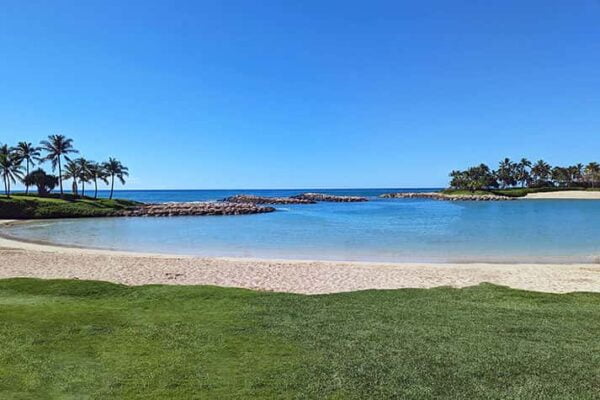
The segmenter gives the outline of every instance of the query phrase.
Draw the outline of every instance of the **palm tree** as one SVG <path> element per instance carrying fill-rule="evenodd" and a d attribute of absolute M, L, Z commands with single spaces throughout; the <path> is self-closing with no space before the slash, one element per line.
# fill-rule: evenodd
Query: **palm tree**
<path fill-rule="evenodd" d="M 30 166 L 35 166 L 35 162 L 40 160 L 40 148 L 33 146 L 33 144 L 29 142 L 19 142 L 15 150 L 17 155 L 21 161 L 26 161 L 26 176 L 29 176 Z M 26 189 L 25 194 L 28 195 L 29 185 L 24 182 Z"/>
<path fill-rule="evenodd" d="M 17 179 L 22 179 L 22 168 L 18 156 L 13 152 L 5 145 L 0 150 L 0 173 L 3 178 L 5 189 L 5 193 L 8 198 L 10 198 L 11 182 L 15 184 Z"/>
<path fill-rule="evenodd" d="M 77 181 L 81 175 L 81 169 L 79 164 L 73 160 L 69 159 L 65 165 L 64 172 L 62 178 L 66 180 L 71 179 L 73 180 L 72 185 L 72 192 L 74 196 L 78 196 L 78 190 Z"/>
<path fill-rule="evenodd" d="M 51 161 L 53 170 L 55 170 L 57 165 L 58 165 L 60 192 L 62 198 L 63 196 L 62 174 L 61 163 L 61 159 L 63 155 L 68 162 L 69 158 L 65 155 L 72 153 L 78 153 L 77 149 L 74 149 L 72 144 L 73 140 L 64 136 L 65 135 L 50 135 L 47 140 L 41 141 L 42 149 L 48 153 L 44 159 Z"/>
<path fill-rule="evenodd" d="M 91 177 L 90 170 L 91 162 L 83 158 L 78 158 L 73 162 L 78 165 L 79 169 L 79 173 L 77 177 L 81 183 L 82 187 L 81 196 L 84 197 L 85 195 L 85 183 L 90 181 Z"/>
<path fill-rule="evenodd" d="M 122 184 L 126 184 L 124 178 L 128 176 L 128 168 L 122 165 L 120 161 L 111 157 L 108 161 L 103 164 L 103 167 L 111 179 L 111 189 L 109 198 L 112 199 L 113 195 L 114 187 L 114 180 L 116 176 Z"/>
<path fill-rule="evenodd" d="M 585 167 L 584 171 L 586 176 L 586 179 L 590 181 L 591 183 L 592 188 L 594 188 L 597 180 L 600 176 L 600 165 L 596 162 L 591 162 Z"/>
<path fill-rule="evenodd" d="M 524 158 L 523 157 L 517 165 L 517 181 L 521 182 L 521 187 L 525 187 L 527 183 L 528 185 L 531 178 L 530 171 L 532 164 L 528 159 Z"/>
<path fill-rule="evenodd" d="M 550 178 L 551 173 L 552 169 L 550 165 L 543 160 L 539 160 L 532 166 L 531 171 L 532 175 L 535 179 L 536 186 L 540 186 L 546 184 Z"/>
<path fill-rule="evenodd" d="M 107 177 L 109 176 L 103 166 L 99 164 L 94 162 L 90 162 L 90 164 L 88 168 L 89 172 L 90 179 L 94 182 L 94 199 L 97 199 L 97 181 L 100 180 L 106 184 L 108 184 L 108 180 Z"/>
<path fill-rule="evenodd" d="M 496 175 L 503 188 L 505 188 L 508 186 L 514 186 L 517 182 L 517 164 L 511 161 L 509 158 L 505 158 L 504 160 L 500 162 Z"/>

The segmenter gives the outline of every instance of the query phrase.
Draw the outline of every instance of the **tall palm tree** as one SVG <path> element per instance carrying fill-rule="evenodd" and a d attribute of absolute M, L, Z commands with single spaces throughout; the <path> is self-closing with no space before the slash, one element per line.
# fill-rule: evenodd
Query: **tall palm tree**
<path fill-rule="evenodd" d="M 591 162 L 585 167 L 584 171 L 586 176 L 586 179 L 590 181 L 593 189 L 595 186 L 596 181 L 600 178 L 600 165 L 596 162 Z"/>
<path fill-rule="evenodd" d="M 10 198 L 11 186 L 11 182 L 15 184 L 17 179 L 22 179 L 22 168 L 20 164 L 21 163 L 18 157 L 14 152 L 10 151 L 7 146 L 3 146 L 0 150 L 0 175 L 2 175 L 4 183 L 6 196 Z"/>
<path fill-rule="evenodd" d="M 77 181 L 81 175 L 81 169 L 79 164 L 73 160 L 69 159 L 65 165 L 63 174 L 61 178 L 66 180 L 71 179 L 73 180 L 72 185 L 72 192 L 74 196 L 78 196 L 78 190 Z"/>
<path fill-rule="evenodd" d="M 58 166 L 59 174 L 58 173 L 61 197 L 63 197 L 62 172 L 61 165 L 61 158 L 64 157 L 68 162 L 67 154 L 74 153 L 78 153 L 78 151 L 73 148 L 73 139 L 67 138 L 63 135 L 58 134 L 56 135 L 50 135 L 47 140 L 41 141 L 42 149 L 48 153 L 44 159 L 51 161 L 53 170 Z"/>
<path fill-rule="evenodd" d="M 40 162 L 40 148 L 33 146 L 33 144 L 29 142 L 19 142 L 15 149 L 17 155 L 21 161 L 26 161 L 26 176 L 29 176 L 30 166 L 36 166 L 35 162 Z M 25 183 L 25 187 L 26 189 L 25 193 L 27 196 L 29 189 L 29 185 Z"/>
<path fill-rule="evenodd" d="M 82 185 L 81 196 L 84 197 L 85 195 L 85 183 L 91 181 L 90 167 L 92 163 L 84 158 L 78 158 L 74 160 L 74 163 L 78 165 L 79 169 L 79 173 L 77 177 Z"/>
<path fill-rule="evenodd" d="M 97 199 L 97 191 L 98 193 L 97 185 L 97 181 L 100 180 L 106 184 L 108 184 L 108 174 L 102 165 L 91 161 L 89 167 L 89 174 L 90 178 L 94 183 L 94 199 Z"/>
<path fill-rule="evenodd" d="M 111 189 L 109 198 L 112 199 L 113 195 L 114 187 L 114 180 L 116 176 L 122 184 L 126 184 L 124 178 L 128 176 L 128 168 L 122 165 L 122 163 L 116 159 L 111 157 L 108 161 L 103 164 L 103 167 L 106 171 L 108 175 L 111 179 Z"/>

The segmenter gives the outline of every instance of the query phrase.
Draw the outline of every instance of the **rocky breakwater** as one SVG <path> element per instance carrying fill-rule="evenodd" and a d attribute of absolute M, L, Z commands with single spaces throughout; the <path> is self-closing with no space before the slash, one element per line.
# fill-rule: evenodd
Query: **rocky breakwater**
<path fill-rule="evenodd" d="M 352 196 L 340 196 L 327 194 L 317 193 L 303 193 L 298 195 L 292 196 L 290 198 L 294 199 L 315 201 L 316 202 L 365 202 L 369 200 L 366 197 Z"/>
<path fill-rule="evenodd" d="M 275 211 L 275 208 L 262 206 L 250 203 L 211 202 L 193 202 L 191 203 L 172 203 L 148 204 L 117 212 L 117 216 L 178 216 L 205 216 L 228 215 L 238 215 L 266 213 Z"/>
<path fill-rule="evenodd" d="M 240 203 L 263 204 L 315 204 L 317 201 L 306 199 L 301 199 L 286 197 L 265 197 L 253 195 L 237 195 L 226 198 L 223 201 L 231 203 Z"/>
<path fill-rule="evenodd" d="M 406 199 L 415 198 L 420 198 L 437 200 L 456 201 L 498 201 L 515 200 L 514 197 L 503 196 L 492 194 L 474 194 L 458 195 L 435 192 L 425 192 L 421 193 L 417 192 L 407 192 L 405 193 L 401 192 L 399 193 L 389 193 L 380 195 L 381 198 L 402 198 Z"/>

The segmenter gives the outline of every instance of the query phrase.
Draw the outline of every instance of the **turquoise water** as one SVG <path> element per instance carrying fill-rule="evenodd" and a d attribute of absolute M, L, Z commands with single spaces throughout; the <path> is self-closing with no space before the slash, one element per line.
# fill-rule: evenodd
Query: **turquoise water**
<path fill-rule="evenodd" d="M 54 221 L 43 221 L 13 227 L 8 233 L 22 238 L 91 247 L 164 253 L 243 257 L 407 262 L 452 262 L 456 261 L 525 262 L 600 262 L 600 201 L 587 200 L 524 200 L 504 202 L 448 202 L 418 199 L 379 199 L 375 196 L 392 189 L 356 190 L 322 190 L 331 193 L 369 196 L 372 201 L 365 203 L 321 203 L 314 205 L 294 205 L 278 206 L 275 213 L 243 216 L 85 219 Z M 274 196 L 292 195 L 303 191 L 122 191 L 117 197 L 156 202 L 169 201 L 197 201 L 221 199 L 231 194 L 243 192 Z"/>

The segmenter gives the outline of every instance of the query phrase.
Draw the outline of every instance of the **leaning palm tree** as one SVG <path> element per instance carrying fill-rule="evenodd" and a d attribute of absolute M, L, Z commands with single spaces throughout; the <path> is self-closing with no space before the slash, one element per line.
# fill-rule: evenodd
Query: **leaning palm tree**
<path fill-rule="evenodd" d="M 90 161 L 89 169 L 89 175 L 90 179 L 94 182 L 94 199 L 97 199 L 97 195 L 98 189 L 97 185 L 98 179 L 108 185 L 108 174 L 103 166 L 97 163 Z"/>
<path fill-rule="evenodd" d="M 72 178 L 72 190 L 73 196 L 78 196 L 78 190 L 77 181 L 81 175 L 81 169 L 79 163 L 69 159 L 65 165 L 63 175 L 60 179 L 68 180 Z"/>
<path fill-rule="evenodd" d="M 10 198 L 11 188 L 11 182 L 16 183 L 17 179 L 22 179 L 22 168 L 20 164 L 21 163 L 18 157 L 15 153 L 10 151 L 4 152 L 4 148 L 0 150 L 0 174 L 3 178 L 5 189 L 5 193 L 8 198 Z"/>
<path fill-rule="evenodd" d="M 108 161 L 103 164 L 103 167 L 111 179 L 111 189 L 109 198 L 112 199 L 113 195 L 114 187 L 114 180 L 116 176 L 122 184 L 126 184 L 124 178 L 128 176 L 128 168 L 122 165 L 120 161 L 111 157 Z"/>
<path fill-rule="evenodd" d="M 47 140 L 41 141 L 42 149 L 48 153 L 44 159 L 51 161 L 53 170 L 58 166 L 58 174 L 61 198 L 63 196 L 62 173 L 61 164 L 61 158 L 64 157 L 68 162 L 67 154 L 79 152 L 75 149 L 74 149 L 72 144 L 73 140 L 62 135 L 50 135 Z"/>
<path fill-rule="evenodd" d="M 29 176 L 30 166 L 36 166 L 35 162 L 40 162 L 40 148 L 33 146 L 33 144 L 29 142 L 19 142 L 15 150 L 17 155 L 21 161 L 26 161 L 26 176 Z M 27 196 L 29 189 L 29 185 L 24 182 L 26 188 L 25 193 Z"/>

